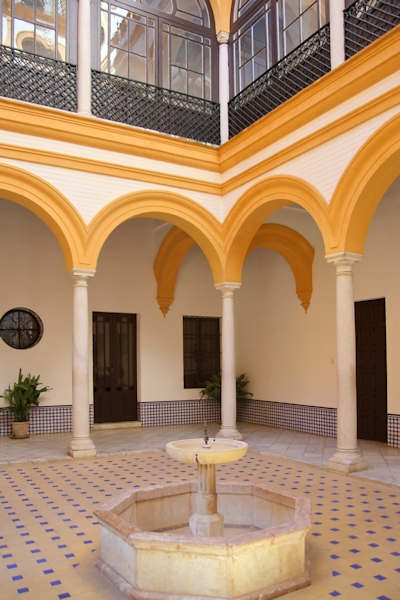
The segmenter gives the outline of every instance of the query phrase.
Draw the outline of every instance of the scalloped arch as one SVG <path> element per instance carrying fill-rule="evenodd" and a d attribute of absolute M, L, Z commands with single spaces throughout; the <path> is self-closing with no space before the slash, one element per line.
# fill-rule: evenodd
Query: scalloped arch
<path fill-rule="evenodd" d="M 0 196 L 26 208 L 38 216 L 50 229 L 58 240 L 63 253 L 67 271 L 73 268 L 88 269 L 84 251 L 87 232 L 86 225 L 73 205 L 52 185 L 33 174 L 13 166 L 0 164 Z"/>
<path fill-rule="evenodd" d="M 322 195 L 312 186 L 298 177 L 279 175 L 268 178 L 256 184 L 247 191 L 243 195 L 231 210 L 223 226 L 225 245 L 226 261 L 225 272 L 227 281 L 240 281 L 243 264 L 252 240 L 258 230 L 267 218 L 276 211 L 285 206 L 295 203 L 300 205 L 312 216 L 318 227 L 324 240 L 325 248 L 328 254 L 334 240 L 328 214 L 328 206 Z"/>
<path fill-rule="evenodd" d="M 363 253 L 366 238 L 371 221 L 378 204 L 389 187 L 400 174 L 400 115 L 397 115 L 382 126 L 368 139 L 357 153 L 342 176 L 333 195 L 329 211 L 333 230 L 338 243 L 332 248 L 330 253 L 345 251 L 359 254 Z"/>
<path fill-rule="evenodd" d="M 91 268 L 95 269 L 98 258 L 105 241 L 115 228 L 126 220 L 143 217 L 157 218 L 173 223 L 189 235 L 202 249 L 210 265 L 213 274 L 214 282 L 223 281 L 223 251 L 221 241 L 221 224 L 211 213 L 201 206 L 183 196 L 166 192 L 149 190 L 126 195 L 110 203 L 95 216 L 89 226 L 89 231 L 87 253 L 91 264 Z"/>

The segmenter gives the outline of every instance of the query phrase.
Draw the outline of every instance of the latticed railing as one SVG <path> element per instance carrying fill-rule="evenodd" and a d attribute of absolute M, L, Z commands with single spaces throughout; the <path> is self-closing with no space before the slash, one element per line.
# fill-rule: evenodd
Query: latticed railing
<path fill-rule="evenodd" d="M 325 26 L 248 86 L 229 102 L 229 135 L 232 137 L 314 82 L 330 70 L 330 31 L 329 26 Z"/>
<path fill-rule="evenodd" d="M 109 120 L 212 144 L 220 145 L 220 109 L 219 104 L 165 89 L 92 70 L 92 112 L 95 116 Z"/>
<path fill-rule="evenodd" d="M 345 48 L 346 58 L 349 58 L 378 38 L 400 23 L 400 0 L 358 0 L 344 11 L 345 29 Z"/>
<path fill-rule="evenodd" d="M 71 64 L 25 52 L 5 46 L 0 46 L 0 96 L 73 112 L 77 111 L 77 67 Z"/>

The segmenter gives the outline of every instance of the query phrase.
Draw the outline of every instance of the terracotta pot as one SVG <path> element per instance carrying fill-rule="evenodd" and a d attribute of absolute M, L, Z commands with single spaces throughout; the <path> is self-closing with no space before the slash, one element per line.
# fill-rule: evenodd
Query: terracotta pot
<path fill-rule="evenodd" d="M 22 439 L 27 438 L 29 437 L 28 430 L 29 421 L 21 422 L 17 422 L 13 421 L 12 424 L 12 433 L 11 438 L 16 439 Z"/>

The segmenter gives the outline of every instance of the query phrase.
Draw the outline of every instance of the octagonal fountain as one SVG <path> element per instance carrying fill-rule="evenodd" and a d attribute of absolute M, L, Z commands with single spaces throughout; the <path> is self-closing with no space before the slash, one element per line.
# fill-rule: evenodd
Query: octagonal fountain
<path fill-rule="evenodd" d="M 270 599 L 310 584 L 309 561 L 306 556 L 305 538 L 310 526 L 310 500 L 288 492 L 276 491 L 264 484 L 238 483 L 215 483 L 215 465 L 239 460 L 247 452 L 247 444 L 236 440 L 214 439 L 209 441 L 206 434 L 205 439 L 182 440 L 168 443 L 166 449 L 169 455 L 182 462 L 197 464 L 199 480 L 127 490 L 105 504 L 94 513 L 100 522 L 101 542 L 101 557 L 96 563 L 98 568 L 130 598 L 141 600 L 181 600 Z"/>

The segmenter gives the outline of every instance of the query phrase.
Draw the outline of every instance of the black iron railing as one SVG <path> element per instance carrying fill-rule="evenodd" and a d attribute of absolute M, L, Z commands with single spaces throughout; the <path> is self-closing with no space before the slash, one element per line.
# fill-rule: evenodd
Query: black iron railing
<path fill-rule="evenodd" d="M 330 70 L 330 30 L 328 25 L 321 29 L 248 86 L 229 102 L 229 135 L 232 137 L 314 82 Z"/>
<path fill-rule="evenodd" d="M 71 64 L 21 51 L 5 46 L 0 46 L 0 96 L 73 112 L 77 111 L 77 67 Z"/>
<path fill-rule="evenodd" d="M 358 0 L 344 11 L 345 31 L 345 53 L 347 58 L 352 56 L 378 38 L 400 23 L 400 4 L 399 0 Z"/>
<path fill-rule="evenodd" d="M 92 112 L 94 116 L 134 126 L 174 135 L 216 145 L 220 145 L 220 109 L 219 104 L 165 89 L 92 70 Z"/>

